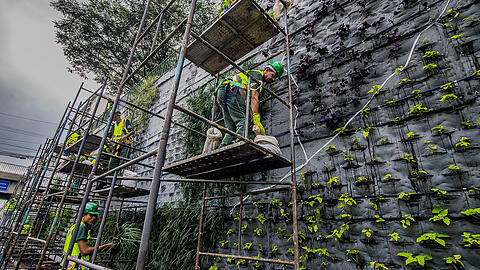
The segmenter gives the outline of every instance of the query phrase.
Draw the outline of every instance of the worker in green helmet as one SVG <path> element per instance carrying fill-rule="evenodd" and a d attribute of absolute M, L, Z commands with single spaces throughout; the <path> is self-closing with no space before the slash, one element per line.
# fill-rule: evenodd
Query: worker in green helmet
<path fill-rule="evenodd" d="M 97 218 L 99 213 L 97 204 L 90 202 L 86 204 L 85 208 L 75 242 L 71 254 L 72 257 L 77 257 L 82 260 L 87 262 L 90 260 L 90 256 L 94 251 L 94 247 L 89 247 L 88 242 L 90 238 L 91 227 Z M 75 227 L 74 223 L 69 229 L 66 236 L 66 240 L 64 246 L 63 254 L 66 256 L 71 240 L 73 231 Z M 67 270 L 80 269 L 88 269 L 82 266 L 77 266 L 75 262 L 69 261 L 69 266 L 68 264 Z M 99 246 L 99 252 L 107 248 L 114 247 L 114 243 L 111 242 L 106 244 Z"/>
<path fill-rule="evenodd" d="M 17 194 L 13 194 L 11 198 L 9 199 L 5 205 L 3 213 L 4 215 L 1 222 L 1 228 L 5 229 L 6 228 L 9 221 L 13 216 L 13 213 L 16 207 L 18 199 L 18 195 Z"/>
<path fill-rule="evenodd" d="M 223 114 L 225 127 L 230 130 L 242 136 L 244 135 L 246 110 L 246 91 L 248 88 L 248 75 L 240 73 L 226 77 L 216 88 L 216 94 L 217 100 L 220 105 Z M 250 79 L 250 85 L 251 95 L 250 110 L 253 120 L 253 124 L 259 127 L 261 135 L 265 135 L 265 130 L 260 120 L 259 107 L 259 102 L 263 84 L 272 83 L 282 75 L 284 71 L 283 65 L 278 61 L 272 61 L 262 70 L 247 70 L 246 72 L 254 78 L 261 82 L 261 85 Z M 219 147 L 223 147 L 237 141 L 231 134 L 225 134 Z"/>

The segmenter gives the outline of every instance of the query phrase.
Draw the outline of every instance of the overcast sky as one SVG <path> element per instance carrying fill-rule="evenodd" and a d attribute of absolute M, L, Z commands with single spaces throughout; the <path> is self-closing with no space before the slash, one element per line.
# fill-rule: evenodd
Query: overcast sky
<path fill-rule="evenodd" d="M 56 44 L 53 23 L 61 15 L 48 5 L 50 0 L 0 0 L 0 151 L 9 151 L 34 155 L 39 145 L 44 143 L 47 136 L 52 137 L 56 128 L 55 123 L 59 122 L 67 103 L 72 100 L 83 79 L 76 75 L 67 72 L 66 68 L 68 64 L 64 58 L 61 46 Z M 0 161 L 25 164 L 30 162 L 0 156 Z M 92 89 L 99 87 L 94 81 L 85 81 L 85 88 Z M 34 122 L 23 118 L 35 119 L 51 123 Z"/>

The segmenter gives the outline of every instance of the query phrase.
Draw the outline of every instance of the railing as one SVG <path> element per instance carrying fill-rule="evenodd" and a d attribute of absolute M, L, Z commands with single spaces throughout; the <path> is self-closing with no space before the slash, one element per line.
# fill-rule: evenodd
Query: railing
<path fill-rule="evenodd" d="M 0 172 L 4 172 L 22 175 L 25 175 L 27 172 L 29 168 L 29 167 L 24 166 L 10 163 L 4 162 L 0 162 Z"/>

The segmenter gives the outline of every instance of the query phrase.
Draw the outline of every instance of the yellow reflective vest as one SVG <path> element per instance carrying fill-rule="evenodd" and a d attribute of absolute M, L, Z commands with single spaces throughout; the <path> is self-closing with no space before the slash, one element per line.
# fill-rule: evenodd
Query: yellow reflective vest
<path fill-rule="evenodd" d="M 120 140 L 120 138 L 129 133 L 126 126 L 126 119 L 122 119 L 120 123 L 114 123 L 114 132 L 112 138 L 116 142 Z M 129 144 L 131 141 L 128 137 L 123 143 Z"/>
<path fill-rule="evenodd" d="M 237 74 L 228 76 L 228 77 L 224 79 L 220 85 L 225 84 L 229 84 L 232 86 L 236 86 L 244 90 L 245 94 L 248 87 L 248 76 L 243 73 L 239 73 Z M 251 80 L 250 85 L 250 89 L 253 91 L 258 91 L 259 93 L 262 91 L 262 87 L 260 86 L 257 88 L 252 88 L 257 84 L 255 81 Z M 247 70 L 246 72 L 248 73 L 253 72 L 258 72 L 263 78 L 263 71 L 259 70 Z"/>
<path fill-rule="evenodd" d="M 17 201 L 17 199 L 15 198 L 10 198 L 12 199 L 8 200 L 5 206 L 4 210 L 7 211 L 14 211 Z"/>
<path fill-rule="evenodd" d="M 70 136 L 67 141 L 67 143 L 66 141 L 67 146 L 71 146 L 72 145 L 76 142 L 78 141 L 78 139 L 82 136 L 76 132 L 71 135 Z"/>
<path fill-rule="evenodd" d="M 64 256 L 66 256 L 70 242 L 72 239 L 72 234 L 75 227 L 75 224 L 73 224 L 68 231 L 66 237 L 66 239 L 63 251 Z M 80 250 L 78 246 L 78 243 L 75 242 L 71 254 L 72 257 L 79 257 L 80 253 Z M 90 256 L 88 255 L 86 256 L 81 256 L 80 260 L 86 261 L 90 261 Z M 68 269 L 73 268 L 71 269 L 75 268 L 75 262 L 69 261 Z M 90 230 L 88 230 L 87 233 L 87 239 L 90 239 Z M 81 266 L 80 265 L 79 269 L 85 270 L 88 268 Z M 81 226 L 82 225 L 86 226 L 84 222 L 81 222 Z"/>

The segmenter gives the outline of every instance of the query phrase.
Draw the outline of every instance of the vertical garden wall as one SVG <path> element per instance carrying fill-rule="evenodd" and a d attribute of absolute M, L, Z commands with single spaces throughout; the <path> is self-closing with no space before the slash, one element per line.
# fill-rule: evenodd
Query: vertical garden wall
<path fill-rule="evenodd" d="M 479 80 L 479 1 L 400 1 L 296 1 L 289 15 L 292 38 L 292 71 L 296 82 L 294 100 L 298 113 L 296 121 L 298 135 L 296 154 L 300 194 L 299 213 L 302 269 L 479 269 L 480 227 L 479 141 L 480 137 Z M 242 218 L 244 227 L 239 229 L 236 222 L 238 209 L 234 209 L 218 244 L 218 252 L 235 254 L 239 244 L 243 255 L 292 260 L 291 195 L 286 192 L 246 198 Z M 268 101 L 266 119 L 267 132 L 277 137 L 283 146 L 284 155 L 288 157 L 288 113 L 278 102 Z M 277 265 L 217 258 L 211 265 L 220 269 L 283 269 Z M 283 48 L 280 36 L 261 50 L 266 55 Z M 278 170 L 265 175 L 270 180 L 280 180 L 289 170 Z M 369 105 L 344 129 L 344 124 L 371 99 Z M 274 84 L 273 89 L 286 89 L 286 79 Z M 416 38 L 430 23 L 434 24 L 414 43 Z M 414 44 L 410 62 L 405 63 Z M 377 87 L 394 74 L 382 88 Z M 242 243 L 237 241 L 238 234 L 242 234 Z M 443 11 L 444 15 L 433 23 Z M 336 135 L 332 142 L 325 144 Z"/>

